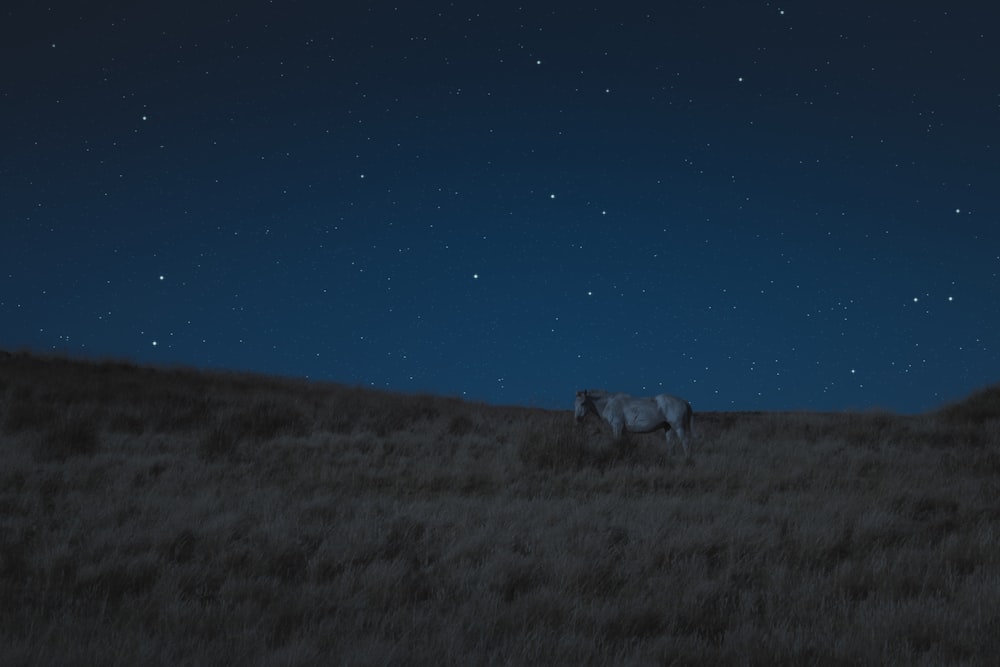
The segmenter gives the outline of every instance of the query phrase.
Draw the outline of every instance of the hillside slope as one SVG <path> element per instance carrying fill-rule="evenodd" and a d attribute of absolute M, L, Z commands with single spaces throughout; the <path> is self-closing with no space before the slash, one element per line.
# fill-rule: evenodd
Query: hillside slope
<path fill-rule="evenodd" d="M 570 412 L 484 406 L 441 397 L 398 395 L 260 376 L 144 368 L 121 362 L 91 363 L 18 354 L 0 360 L 0 664 L 569 664 L 890 662 L 914 664 L 984 664 L 1000 652 L 1000 422 L 980 397 L 919 418 L 884 414 L 698 413 L 694 461 L 667 454 L 660 436 L 634 436 L 615 443 L 596 420 L 575 428 Z"/>

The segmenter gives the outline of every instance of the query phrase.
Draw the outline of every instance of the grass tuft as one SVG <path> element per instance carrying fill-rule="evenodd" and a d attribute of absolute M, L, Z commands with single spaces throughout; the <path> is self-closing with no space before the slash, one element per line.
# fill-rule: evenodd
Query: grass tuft
<path fill-rule="evenodd" d="M 98 426 L 95 419 L 88 417 L 62 416 L 54 421 L 36 440 L 35 453 L 36 459 L 43 461 L 64 461 L 70 457 L 91 456 L 98 450 L 100 442 Z"/>
<path fill-rule="evenodd" d="M 975 392 L 963 400 L 950 404 L 938 411 L 938 417 L 951 425 L 971 424 L 978 426 L 988 422 L 1000 420 L 1000 385 L 995 385 Z"/>
<path fill-rule="evenodd" d="M 223 458 L 233 458 L 239 445 L 238 429 L 229 424 L 215 424 L 202 437 L 198 451 L 201 458 L 208 461 L 213 461 Z"/>

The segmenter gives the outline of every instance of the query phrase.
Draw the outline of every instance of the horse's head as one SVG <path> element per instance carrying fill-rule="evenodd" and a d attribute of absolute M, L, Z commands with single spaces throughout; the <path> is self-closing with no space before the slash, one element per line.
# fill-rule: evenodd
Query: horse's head
<path fill-rule="evenodd" d="M 584 391 L 577 391 L 575 401 L 575 421 L 578 423 L 582 421 L 589 411 L 593 407 L 588 393 L 585 389 Z"/>

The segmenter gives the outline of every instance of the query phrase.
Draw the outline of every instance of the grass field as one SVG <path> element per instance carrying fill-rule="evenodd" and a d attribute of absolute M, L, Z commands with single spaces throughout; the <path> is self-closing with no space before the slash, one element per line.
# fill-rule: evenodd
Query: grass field
<path fill-rule="evenodd" d="M 903 417 L 885 413 L 698 413 L 693 460 L 668 453 L 661 436 L 632 436 L 614 443 L 607 426 L 594 420 L 575 428 L 570 411 L 575 387 L 568 387 L 566 412 L 478 405 L 441 397 L 400 395 L 257 376 L 160 369 L 17 354 L 0 359 L 0 665 L 345 665 L 994 664 L 1000 651 L 1000 388 L 988 389 L 933 414 Z"/>

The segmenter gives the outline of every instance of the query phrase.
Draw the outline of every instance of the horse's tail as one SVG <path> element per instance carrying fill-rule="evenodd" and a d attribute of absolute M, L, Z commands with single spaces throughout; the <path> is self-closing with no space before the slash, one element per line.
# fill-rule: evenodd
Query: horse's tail
<path fill-rule="evenodd" d="M 686 408 L 682 420 L 686 434 L 686 442 L 682 442 L 688 456 L 692 456 L 692 449 L 697 438 L 697 434 L 694 427 L 694 412 L 689 402 L 685 400 Z"/>

